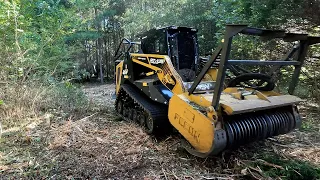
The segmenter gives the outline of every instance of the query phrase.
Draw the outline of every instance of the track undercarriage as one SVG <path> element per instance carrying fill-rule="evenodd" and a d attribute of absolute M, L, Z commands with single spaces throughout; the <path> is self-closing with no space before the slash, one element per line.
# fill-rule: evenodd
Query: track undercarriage
<path fill-rule="evenodd" d="M 166 106 L 152 101 L 143 94 L 140 93 L 138 89 L 133 86 L 129 84 L 123 84 L 121 88 L 115 102 L 116 111 L 119 116 L 128 121 L 134 122 L 138 124 L 145 129 L 148 134 L 157 134 L 161 133 L 168 132 L 169 128 L 173 128 L 169 124 L 167 115 L 168 113 L 168 107 Z"/>

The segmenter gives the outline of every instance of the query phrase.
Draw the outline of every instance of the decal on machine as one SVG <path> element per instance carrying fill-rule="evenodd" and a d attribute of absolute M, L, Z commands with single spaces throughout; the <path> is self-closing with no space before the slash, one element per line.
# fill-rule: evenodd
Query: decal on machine
<path fill-rule="evenodd" d="M 162 59 L 151 58 L 149 59 L 151 64 L 162 64 L 166 61 L 163 59 Z"/>
<path fill-rule="evenodd" d="M 188 121 L 183 118 L 178 114 L 176 113 L 174 117 L 174 119 L 178 121 L 179 125 L 185 129 L 189 134 L 190 135 L 194 138 L 197 143 L 200 143 L 200 133 L 191 126 L 188 122 Z"/>
<path fill-rule="evenodd" d="M 137 59 L 143 61 L 147 61 L 147 58 L 145 57 L 137 57 Z"/>
<path fill-rule="evenodd" d="M 195 116 L 190 110 L 186 109 L 184 111 L 184 117 L 190 121 L 192 123 L 194 123 L 195 117 Z"/>
<path fill-rule="evenodd" d="M 214 88 L 214 85 L 211 83 L 200 83 L 197 87 L 196 89 L 199 90 L 203 91 L 210 90 Z"/>

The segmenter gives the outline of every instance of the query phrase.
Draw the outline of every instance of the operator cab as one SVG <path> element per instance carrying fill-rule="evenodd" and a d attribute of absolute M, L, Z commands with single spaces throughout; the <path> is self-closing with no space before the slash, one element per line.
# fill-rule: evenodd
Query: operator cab
<path fill-rule="evenodd" d="M 197 67 L 197 63 L 199 58 L 198 51 L 197 33 L 197 29 L 186 27 L 182 27 L 171 26 L 163 28 L 150 30 L 140 36 L 141 38 L 141 47 L 142 53 L 147 54 L 151 54 L 168 55 L 171 59 L 173 65 L 182 78 L 186 82 L 192 82 L 195 78 L 195 74 Z"/>

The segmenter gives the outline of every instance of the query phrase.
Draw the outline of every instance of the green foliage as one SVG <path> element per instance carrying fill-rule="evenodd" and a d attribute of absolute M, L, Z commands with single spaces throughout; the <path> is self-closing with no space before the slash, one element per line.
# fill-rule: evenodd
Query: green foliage
<path fill-rule="evenodd" d="M 102 37 L 103 35 L 101 33 L 94 31 L 85 31 L 81 32 L 77 32 L 70 34 L 65 37 L 65 41 L 67 42 L 77 40 L 93 40 L 91 39 L 95 40 Z"/>
<path fill-rule="evenodd" d="M 277 165 L 282 167 L 283 168 L 275 167 L 271 166 L 259 161 L 255 162 L 255 165 L 259 166 L 266 176 L 268 176 L 272 178 L 276 178 L 281 177 L 282 179 L 299 180 L 312 180 L 319 179 L 320 177 L 320 168 L 303 161 L 297 160 L 283 159 L 277 155 L 266 153 L 262 154 L 261 155 L 261 160 L 262 159 L 269 163 Z"/>
<path fill-rule="evenodd" d="M 202 1 L 198 0 L 194 1 L 188 0 L 180 0 L 174 1 L 164 0 L 162 1 L 148 1 L 128 2 L 128 7 L 122 18 L 120 19 L 122 23 L 125 30 L 126 36 L 132 38 L 136 35 L 144 31 L 154 28 L 173 25 L 194 27 L 200 30 L 199 34 L 200 48 L 203 53 L 205 53 L 211 50 L 216 42 L 215 35 L 216 31 L 215 20 L 212 11 L 214 7 L 214 2 L 208 0 Z"/>
<path fill-rule="evenodd" d="M 315 125 L 317 123 L 313 122 L 310 122 L 310 120 L 306 120 L 308 121 L 303 121 L 301 127 L 299 129 L 300 131 L 311 132 L 315 132 L 319 131 L 319 127 L 318 129 Z"/>
<path fill-rule="evenodd" d="M 99 7 L 108 7 L 107 5 L 101 6 L 96 0 L 89 3 L 80 1 L 71 2 L 34 0 L 36 1 L 20 0 L 22 1 L 0 1 L 0 34 L 6 34 L 0 38 L 0 44 L 2 48 L 0 51 L 0 78 L 15 81 L 24 81 L 28 79 L 36 77 L 51 76 L 58 79 L 63 79 L 74 78 L 75 73 L 69 73 L 74 71 L 81 63 L 78 57 L 83 51 L 83 40 L 102 38 L 104 34 L 98 33 L 95 29 L 97 23 L 112 16 L 116 13 L 115 10 L 105 9 L 95 17 L 94 13 L 86 13 L 87 9 Z M 87 6 L 82 6 L 84 2 Z M 80 8 L 85 8 L 79 12 Z"/>
<path fill-rule="evenodd" d="M 80 112 L 89 108 L 89 102 L 87 98 L 81 89 L 77 86 L 67 81 L 66 83 L 60 84 L 53 85 L 53 86 L 46 96 L 50 97 L 48 101 L 48 106 L 45 106 L 45 109 L 51 109 L 53 108 L 57 110 L 62 110 L 67 113 L 78 112 Z"/>
<path fill-rule="evenodd" d="M 295 27 L 304 28 L 315 35 L 319 33 L 320 29 L 305 23 L 306 16 L 301 16 L 302 8 L 306 8 L 306 1 L 294 0 L 272 0 L 268 1 L 228 0 L 179 0 L 175 1 L 163 0 L 120 1 L 110 0 L 106 1 L 94 0 L 85 1 L 81 0 L 68 1 L 38 0 L 33 1 L 25 0 L 18 1 L 0 1 L 0 34 L 4 34 L 0 39 L 0 67 L 0 80 L 19 81 L 25 81 L 29 79 L 55 79 L 59 81 L 69 79 L 78 79 L 82 77 L 89 77 L 88 67 L 95 65 L 101 60 L 106 61 L 110 60 L 121 37 L 109 36 L 109 31 L 120 31 L 123 27 L 126 37 L 133 39 L 135 35 L 152 28 L 174 25 L 183 26 L 190 26 L 199 29 L 199 45 L 201 55 L 211 53 L 220 43 L 223 36 L 225 25 L 231 23 L 239 24 L 243 23 L 258 27 L 277 28 Z M 234 40 L 232 58 L 263 59 L 279 59 L 283 57 L 283 50 L 288 47 L 274 42 L 268 43 L 258 43 L 257 39 L 242 37 Z M 312 74 L 312 79 L 302 75 L 302 81 L 308 86 L 314 86 L 320 74 L 316 69 L 313 63 L 309 63 L 305 69 L 307 74 Z M 319 53 L 319 47 L 311 47 L 311 55 Z M 105 68 L 113 69 L 112 63 L 104 63 Z M 101 44 L 96 42 L 102 39 L 105 46 L 103 50 Z M 291 74 L 282 74 L 286 77 Z"/>
<path fill-rule="evenodd" d="M 304 21 L 300 13 L 307 2 L 298 0 L 285 0 L 255 1 L 241 0 L 237 1 L 231 0 L 183 0 L 171 1 L 167 0 L 157 1 L 131 1 L 120 1 L 110 0 L 106 1 L 94 0 L 86 1 L 82 0 L 66 1 L 38 0 L 32 1 L 22 0 L 20 1 L 0 1 L 0 34 L 7 34 L 1 38 L 0 61 L 0 77 L 16 81 L 36 77 L 51 76 L 60 80 L 74 78 L 83 73 L 80 67 L 84 62 L 84 47 L 92 46 L 90 52 L 92 57 L 96 52 L 95 41 L 100 38 L 106 38 L 109 28 L 114 29 L 124 28 L 127 38 L 132 38 L 136 35 L 151 28 L 173 25 L 194 27 L 199 29 L 199 45 L 201 54 L 210 53 L 215 49 L 222 39 L 225 24 L 232 23 L 243 23 L 259 27 L 283 27 L 299 26 L 299 23 Z M 263 49 L 269 49 L 271 54 L 279 55 L 278 49 L 266 44 L 257 46 L 254 42 L 246 41 L 235 40 L 235 45 L 238 49 L 235 55 L 242 57 L 256 57 L 256 54 L 261 54 Z M 110 45 L 114 48 L 118 44 L 114 36 Z M 110 47 L 105 56 L 113 53 Z M 319 51 L 315 48 L 314 52 Z"/>

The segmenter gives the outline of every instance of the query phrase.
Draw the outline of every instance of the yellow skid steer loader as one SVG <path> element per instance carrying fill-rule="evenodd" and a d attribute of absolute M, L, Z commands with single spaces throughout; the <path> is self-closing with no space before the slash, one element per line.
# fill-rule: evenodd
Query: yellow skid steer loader
<path fill-rule="evenodd" d="M 177 27 L 173 26 L 150 30 L 140 36 L 141 42 L 132 42 L 126 39 L 120 44 L 115 56 L 116 67 L 115 71 L 116 91 L 115 109 L 119 116 L 127 120 L 136 122 L 145 128 L 146 132 L 150 134 L 161 134 L 174 129 L 181 134 L 184 147 L 190 153 L 199 157 L 206 157 L 210 155 L 216 155 L 226 149 L 233 148 L 249 143 L 288 133 L 297 128 L 301 125 L 301 119 L 296 105 L 302 100 L 292 95 L 298 82 L 298 78 L 308 50 L 309 46 L 320 42 L 320 38 L 302 34 L 287 33 L 281 30 L 273 30 L 253 28 L 246 25 L 227 25 L 223 41 L 210 58 L 200 58 L 197 37 L 197 29 L 185 27 Z M 297 42 L 297 44 L 285 59 L 268 61 L 254 60 L 241 60 L 229 59 L 233 37 L 239 35 L 258 36 L 266 40 L 277 39 L 292 42 Z M 248 66 L 273 66 L 277 67 L 294 66 L 292 78 L 287 95 L 274 92 L 275 84 L 270 75 L 259 73 L 254 73 L 244 70 L 226 83 L 226 71 L 240 72 L 240 65 Z M 133 50 L 134 46 L 139 48 Z"/>

